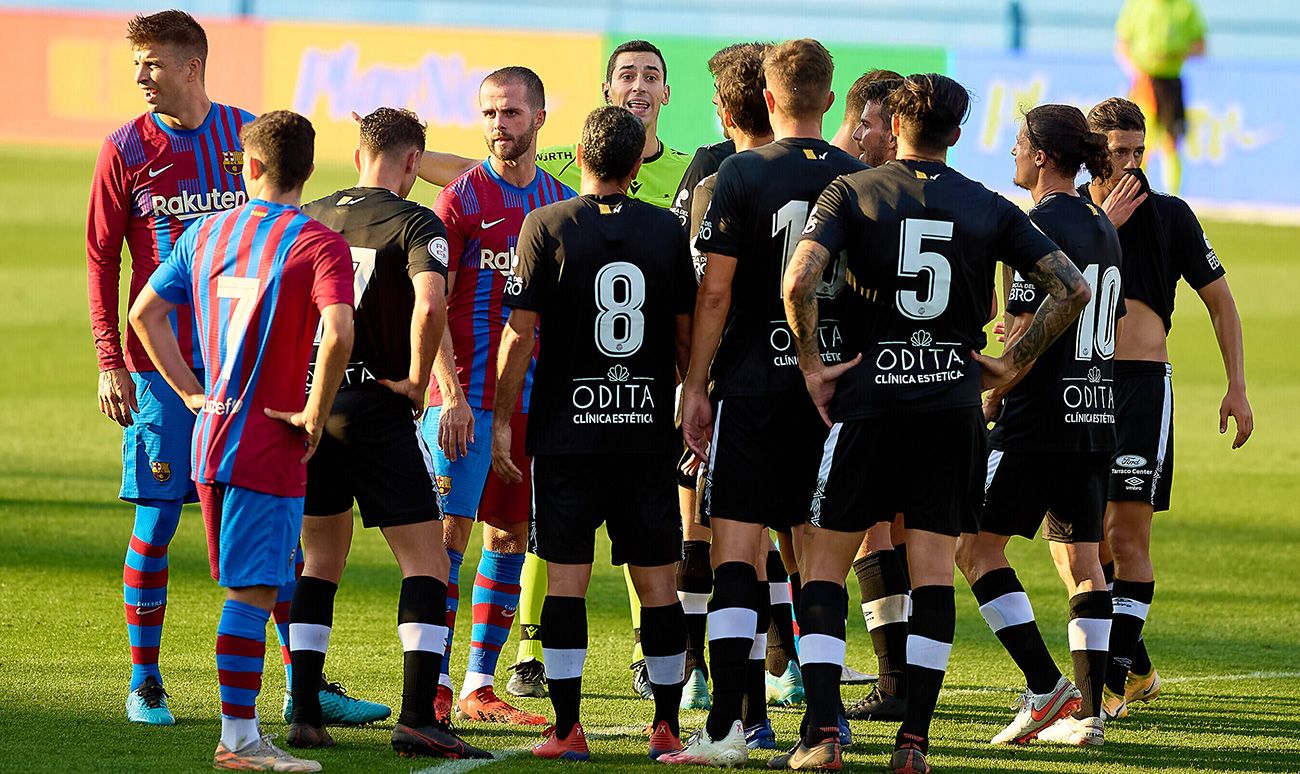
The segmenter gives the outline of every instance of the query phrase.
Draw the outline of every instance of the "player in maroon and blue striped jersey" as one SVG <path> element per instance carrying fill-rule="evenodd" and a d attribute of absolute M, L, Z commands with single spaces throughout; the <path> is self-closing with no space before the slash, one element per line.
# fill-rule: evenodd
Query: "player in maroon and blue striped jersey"
<path fill-rule="evenodd" d="M 191 466 L 203 508 L 212 574 L 228 592 L 217 631 L 216 658 L 220 683 L 222 730 L 213 765 L 218 768 L 318 772 L 319 763 L 297 759 L 273 746 L 261 732 L 256 712 L 265 652 L 265 628 L 280 587 L 295 580 L 295 551 L 301 529 L 308 460 L 315 451 L 346 366 L 353 339 L 353 267 L 349 246 L 341 236 L 298 209 L 303 185 L 313 170 L 314 129 L 302 115 L 276 110 L 247 125 L 241 133 L 249 154 L 244 176 L 253 199 L 240 207 L 205 219 L 183 235 L 131 307 L 131 322 L 149 356 L 186 406 L 198 413 L 192 444 Z M 191 306 L 205 380 L 202 385 L 180 348 L 170 319 L 181 306 Z M 318 324 L 320 343 L 310 390 L 303 389 Z"/>
<path fill-rule="evenodd" d="M 133 332 L 128 328 L 124 353 L 119 334 L 119 278 L 124 240 L 131 257 L 130 299 L 131 303 L 193 219 L 245 203 L 239 130 L 252 116 L 243 110 L 210 102 L 203 87 L 208 47 L 204 31 L 189 15 L 177 10 L 132 18 L 126 33 L 135 61 L 135 77 L 149 110 L 109 135 L 101 148 L 91 189 L 87 233 L 89 308 L 99 364 L 99 410 L 124 427 L 121 498 L 136 505 L 135 523 L 125 561 L 124 600 L 133 667 L 126 706 L 130 721 L 166 725 L 175 722 L 166 704 L 158 657 L 167 598 L 168 546 L 177 526 L 183 501 L 195 501 L 187 454 L 194 417 L 164 383 Z M 194 327 L 185 309 L 170 318 L 186 362 L 199 369 Z"/>
<path fill-rule="evenodd" d="M 490 157 L 449 184 L 440 194 L 433 208 L 446 227 L 450 250 L 448 322 L 436 362 L 423 429 L 427 443 L 434 450 L 434 466 L 448 519 L 444 523 L 444 540 L 451 564 L 447 611 L 448 641 L 436 706 L 442 716 L 450 715 L 452 689 L 448 665 L 456 618 L 460 567 L 476 516 L 484 525 L 484 550 L 475 575 L 470 653 L 458 704 L 460 716 L 482 721 L 532 725 L 546 724 L 543 716 L 519 710 L 497 697 L 493 688 L 495 667 L 519 603 L 530 510 L 531 482 L 511 484 L 488 474 L 491 461 L 491 417 L 496 384 L 497 353 L 508 312 L 501 301 L 516 258 L 516 244 L 525 215 L 539 207 L 576 196 L 573 190 L 535 164 L 536 136 L 545 120 L 545 88 L 535 72 L 523 67 L 506 67 L 488 75 L 480 85 L 479 104 Z M 531 386 L 531 368 L 514 419 L 519 432 L 515 460 L 523 470 L 528 468 L 522 444 Z"/>

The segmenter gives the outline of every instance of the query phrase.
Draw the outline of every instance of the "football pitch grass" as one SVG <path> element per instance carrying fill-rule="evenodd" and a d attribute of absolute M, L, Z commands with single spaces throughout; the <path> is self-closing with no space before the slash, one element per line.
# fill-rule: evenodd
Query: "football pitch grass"
<path fill-rule="evenodd" d="M 84 241 L 85 205 L 93 152 L 0 147 L 0 336 L 7 365 L 0 377 L 0 771 L 206 771 L 220 733 L 213 644 L 222 593 L 209 577 L 198 508 L 187 507 L 170 555 L 171 585 L 161 663 L 178 725 L 158 729 L 127 724 L 123 708 L 129 669 L 121 600 L 122 559 L 131 527 L 131 508 L 118 501 L 120 431 L 96 411 L 96 369 L 86 310 Z M 1104 748 L 1079 750 L 1035 744 L 1021 749 L 991 748 L 986 741 L 1008 721 L 1021 677 L 979 615 L 966 584 L 957 580 L 957 638 L 932 734 L 932 763 L 939 772 L 1300 771 L 1300 367 L 1295 332 L 1300 326 L 1300 230 L 1210 222 L 1207 230 L 1226 266 L 1245 321 L 1249 391 L 1259 428 L 1245 448 L 1234 452 L 1217 430 L 1224 375 L 1207 316 L 1195 294 L 1181 290 L 1171 346 L 1176 392 L 1176 471 L 1173 510 L 1156 518 L 1153 552 L 1159 581 L 1146 640 L 1166 686 L 1160 700 L 1109 726 Z M 651 718 L 652 704 L 630 697 L 628 608 L 622 575 L 608 566 L 599 552 L 589 600 L 590 645 L 584 684 L 583 720 L 591 739 L 591 771 L 652 770 L 639 728 Z M 401 691 L 400 647 L 394 627 L 399 573 L 378 532 L 358 530 L 338 600 L 327 673 L 356 695 L 398 706 Z M 1010 551 L 1059 666 L 1069 674 L 1066 599 L 1042 541 L 1015 540 Z M 314 755 L 328 772 L 465 771 L 480 764 L 399 760 L 388 746 L 389 725 L 334 731 L 340 746 Z M 476 745 L 512 753 L 484 770 L 558 771 L 568 764 L 535 761 L 527 752 L 536 731 L 463 723 L 460 731 Z M 856 723 L 846 768 L 881 771 L 896 725 Z M 273 633 L 268 632 L 267 673 L 259 706 L 266 732 L 284 735 L 279 713 L 284 678 Z M 849 664 L 874 672 L 869 640 L 856 614 L 849 623 Z M 309 199 L 354 182 L 348 166 L 324 167 L 308 185 Z M 779 746 L 793 744 L 800 711 L 773 708 Z M 458 681 L 466 659 L 469 605 L 463 605 L 452 672 Z M 468 600 L 478 548 L 476 537 L 463 574 L 462 599 Z M 513 631 L 497 674 L 503 684 L 518 635 Z M 552 716 L 548 701 L 528 699 L 521 706 Z M 705 713 L 685 712 L 684 728 L 698 727 Z M 867 689 L 853 686 L 844 693 L 851 704 Z M 431 189 L 421 186 L 415 197 L 431 204 Z"/>

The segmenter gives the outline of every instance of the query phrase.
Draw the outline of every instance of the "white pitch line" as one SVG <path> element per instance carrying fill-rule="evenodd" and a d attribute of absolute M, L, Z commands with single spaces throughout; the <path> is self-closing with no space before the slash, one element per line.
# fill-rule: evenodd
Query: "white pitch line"
<path fill-rule="evenodd" d="M 434 764 L 423 769 L 413 770 L 411 774 L 460 774 L 503 761 L 516 755 L 531 751 L 533 744 L 526 744 L 494 751 L 494 757 L 490 759 L 471 759 L 449 760 Z M 627 726 L 613 726 L 596 728 L 584 733 L 590 739 L 600 739 L 641 733 L 645 727 L 640 725 L 629 725 Z"/>

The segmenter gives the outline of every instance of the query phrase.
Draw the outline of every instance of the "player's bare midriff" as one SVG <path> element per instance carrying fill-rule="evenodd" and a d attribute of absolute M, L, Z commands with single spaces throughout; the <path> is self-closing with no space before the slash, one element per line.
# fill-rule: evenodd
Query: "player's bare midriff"
<path fill-rule="evenodd" d="M 1118 360 L 1135 360 L 1168 362 L 1167 335 L 1162 319 L 1150 306 L 1139 300 L 1125 298 L 1127 312 L 1119 322 L 1116 348 L 1114 358 Z"/>

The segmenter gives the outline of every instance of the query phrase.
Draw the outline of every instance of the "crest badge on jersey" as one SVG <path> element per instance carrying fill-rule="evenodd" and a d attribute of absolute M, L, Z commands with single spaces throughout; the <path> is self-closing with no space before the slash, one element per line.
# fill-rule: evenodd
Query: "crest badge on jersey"
<path fill-rule="evenodd" d="M 164 483 L 170 480 L 171 476 L 170 462 L 160 461 L 151 461 L 150 464 L 152 475 L 159 483 Z"/>
<path fill-rule="evenodd" d="M 242 172 L 244 161 L 244 151 L 227 150 L 222 152 L 222 165 L 226 172 L 233 176 L 239 176 Z"/>

